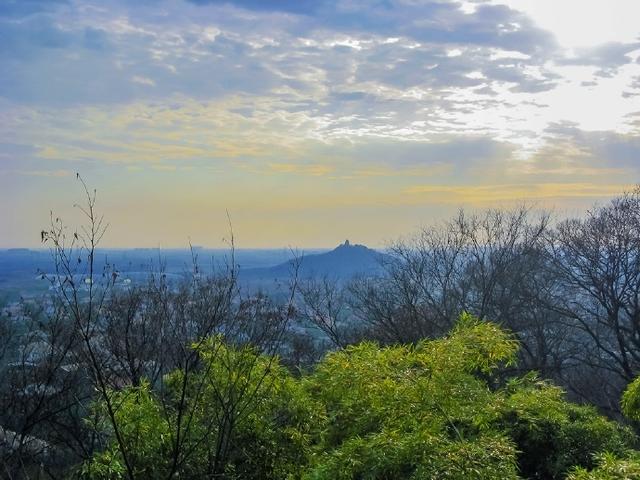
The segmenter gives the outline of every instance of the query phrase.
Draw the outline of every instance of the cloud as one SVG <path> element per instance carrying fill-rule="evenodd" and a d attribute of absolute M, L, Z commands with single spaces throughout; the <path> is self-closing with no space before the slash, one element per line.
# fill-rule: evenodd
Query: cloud
<path fill-rule="evenodd" d="M 459 173 L 476 166 L 484 166 L 497 160 L 502 161 L 509 159 L 513 150 L 513 146 L 484 137 L 466 137 L 446 136 L 438 141 L 431 142 L 372 138 L 363 138 L 358 141 L 345 145 L 333 147 L 342 155 L 361 165 L 373 166 L 378 165 L 394 166 L 398 168 L 411 168 L 417 166 L 451 165 L 455 172 Z"/>
<path fill-rule="evenodd" d="M 155 81 L 149 78 L 135 75 L 131 78 L 131 82 L 136 83 L 142 85 L 150 86 L 154 86 L 156 85 Z"/>
<path fill-rule="evenodd" d="M 268 166 L 270 170 L 276 173 L 297 174 L 316 176 L 323 176 L 333 172 L 335 167 L 330 165 L 316 164 L 312 164 L 302 165 L 294 163 L 269 163 Z"/>
<path fill-rule="evenodd" d="M 179 176 L 185 183 L 217 180 L 216 202 L 239 194 L 247 212 L 258 194 L 275 196 L 272 207 L 284 208 L 295 197 L 295 207 L 320 209 L 324 202 L 339 210 L 341 202 L 361 208 L 399 204 L 424 205 L 440 195 L 471 201 L 522 194 L 550 198 L 565 186 L 575 199 L 581 188 L 594 197 L 638 177 L 640 45 L 625 37 L 585 48 L 568 49 L 528 14 L 495 1 L 395 0 L 323 0 L 319 1 L 115 0 L 109 3 L 24 0 L 0 5 L 0 171 L 5 179 L 17 174 L 22 182 L 37 182 L 36 174 L 84 169 L 118 181 L 141 170 L 151 186 L 167 192 L 166 182 Z M 290 196 L 280 196 L 284 185 L 299 185 Z"/>
<path fill-rule="evenodd" d="M 356 82 L 368 81 L 400 87 L 442 88 L 446 86 L 477 86 L 481 83 L 468 77 L 469 73 L 485 65 L 488 80 L 521 82 L 524 89 L 540 88 L 546 82 L 528 77 L 520 67 L 530 61 L 521 58 L 519 62 L 487 61 L 491 48 L 536 52 L 553 47 L 550 37 L 517 12 L 506 7 L 481 6 L 472 17 L 464 13 L 456 3 L 424 2 L 416 6 L 406 3 L 380 2 L 368 8 L 356 3 L 286 2 L 234 2 L 201 1 L 191 7 L 172 11 L 175 23 L 124 2 L 115 2 L 110 10 L 95 8 L 49 10 L 46 14 L 36 10 L 26 23 L 15 24 L 5 20 L 4 36 L 5 54 L 17 61 L 0 90 L 8 98 L 61 103 L 127 101 L 142 94 L 124 84 L 134 75 L 154 79 L 158 87 L 157 97 L 178 93 L 208 97 L 234 92 L 260 93 L 283 84 L 301 92 L 348 81 L 356 67 Z M 310 9 L 312 5 L 319 15 L 310 18 L 290 19 L 274 16 L 273 12 Z M 447 53 L 457 44 L 468 47 L 460 58 L 448 57 Z M 78 84 L 66 89 L 59 79 L 78 78 Z M 235 6 L 256 9 L 258 17 L 246 15 Z M 43 81 L 45 71 L 68 71 L 69 75 L 56 74 L 47 76 L 48 85 Z M 398 37 L 403 41 L 388 43 L 389 34 Z M 174 8 L 169 2 L 161 2 L 168 12 Z M 48 49 L 47 56 L 37 54 Z M 54 54 L 53 48 L 65 49 Z M 92 88 L 82 88 L 83 81 Z"/>
<path fill-rule="evenodd" d="M 621 66 L 631 63 L 633 60 L 630 54 L 640 48 L 640 42 L 631 43 L 613 42 L 608 43 L 594 47 L 577 49 L 574 55 L 559 59 L 559 64 L 570 65 L 578 65 L 595 66 L 598 70 L 596 76 L 608 77 L 613 76 Z"/>
<path fill-rule="evenodd" d="M 634 170 L 640 174 L 640 136 L 633 134 L 622 134 L 605 131 L 585 131 L 581 130 L 571 123 L 552 124 L 546 131 L 551 137 L 549 149 L 555 145 L 561 145 L 567 157 L 583 164 L 602 168 L 611 167 Z"/>
<path fill-rule="evenodd" d="M 197 5 L 226 4 L 232 4 L 244 8 L 260 11 L 279 11 L 298 14 L 310 14 L 315 12 L 324 2 L 321 0 L 271 0 L 268 2 L 261 0 L 235 0 L 231 1 L 227 0 L 187 0 Z"/>
<path fill-rule="evenodd" d="M 525 201 L 580 199 L 594 199 L 610 197 L 623 191 L 627 184 L 571 183 L 553 183 L 548 182 L 532 184 L 505 184 L 475 185 L 415 185 L 404 190 L 409 195 L 436 202 L 460 205 L 469 204 L 485 206 L 503 202 L 514 203 Z"/>

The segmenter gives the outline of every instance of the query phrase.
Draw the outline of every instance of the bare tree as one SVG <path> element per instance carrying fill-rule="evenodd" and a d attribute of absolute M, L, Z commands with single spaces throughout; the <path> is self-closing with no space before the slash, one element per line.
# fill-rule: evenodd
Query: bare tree
<path fill-rule="evenodd" d="M 11 346 L 11 351 L 2 364 L 2 383 L 0 387 L 0 430 L 2 434 L 1 458 L 5 469 L 4 474 L 10 478 L 36 478 L 41 474 L 51 476 L 58 474 L 67 466 L 91 454 L 94 445 L 82 421 L 82 416 L 88 412 L 87 405 L 90 394 L 74 359 L 74 351 L 78 341 L 59 307 L 50 305 L 47 312 L 39 310 L 26 310 L 20 319 L 19 331 L 13 339 L 5 338 Z"/>
<path fill-rule="evenodd" d="M 310 278 L 299 286 L 300 298 L 300 316 L 302 320 L 316 327 L 327 337 L 334 347 L 343 348 L 358 338 L 357 327 L 354 323 L 351 315 L 348 292 L 337 280 L 325 276 L 321 278 Z"/>
<path fill-rule="evenodd" d="M 453 220 L 423 230 L 413 238 L 393 244 L 390 249 L 391 260 L 386 263 L 386 277 L 355 282 L 351 289 L 354 310 L 364 323 L 368 323 L 373 333 L 384 341 L 403 342 L 441 335 L 448 331 L 461 311 L 467 311 L 481 318 L 487 318 L 511 328 L 520 335 L 526 346 L 524 351 L 531 359 L 526 363 L 546 370 L 549 357 L 557 348 L 551 338 L 555 328 L 549 320 L 549 309 L 543 300 L 548 290 L 553 289 L 553 278 L 548 275 L 545 241 L 550 216 L 545 213 L 535 216 L 530 208 L 522 207 L 514 210 L 490 210 L 478 215 L 469 215 L 461 211 Z"/>
<path fill-rule="evenodd" d="M 557 275 L 563 287 L 556 299 L 558 310 L 564 317 L 568 325 L 575 330 L 574 340 L 581 347 L 576 358 L 583 365 L 591 368 L 591 375 L 599 371 L 600 389 L 610 390 L 615 403 L 611 405 L 614 410 L 618 410 L 617 401 L 620 388 L 635 377 L 640 370 L 640 187 L 633 192 L 624 194 L 605 205 L 592 209 L 584 219 L 573 219 L 565 221 L 558 225 L 549 247 L 551 251 Z M 581 388 L 581 394 L 586 396 L 590 393 Z"/>
<path fill-rule="evenodd" d="M 193 250 L 193 270 L 179 282 L 170 282 L 162 270 L 151 273 L 147 285 L 123 287 L 117 284 L 118 273 L 109 263 L 99 270 L 97 261 L 98 247 L 107 227 L 96 208 L 96 192 L 88 189 L 79 176 L 85 194 L 85 206 L 77 206 L 86 222 L 71 234 L 61 220 L 52 218 L 50 229 L 42 232 L 42 241 L 50 245 L 56 271 L 49 278 L 56 289 L 58 301 L 76 340 L 71 355 L 95 393 L 93 404 L 98 404 L 108 426 L 108 432 L 101 431 L 102 422 L 94 420 L 94 438 L 104 446 L 113 438 L 129 479 L 144 478 L 145 474 L 140 468 L 139 440 L 123 434 L 119 411 L 123 402 L 122 393 L 148 382 L 161 405 L 170 443 L 164 476 L 171 478 L 184 472 L 192 457 L 202 451 L 203 445 L 216 445 L 210 455 L 209 475 L 220 475 L 226 467 L 237 429 L 269 387 L 269 368 L 258 368 L 258 357 L 274 362 L 281 350 L 289 322 L 295 312 L 294 304 L 299 264 L 294 261 L 289 299 L 283 304 L 275 304 L 262 294 L 244 298 L 238 285 L 233 231 L 230 227 L 230 259 L 224 268 L 207 275 L 202 273 Z M 200 409 L 207 393 L 213 391 L 217 400 L 208 424 L 203 427 Z M 244 356 L 240 362 L 225 345 L 255 349 L 262 356 Z M 228 377 L 223 383 L 215 383 L 218 377 L 207 374 L 212 364 L 221 365 Z M 201 349 L 213 339 L 219 339 L 209 357 L 208 362 L 202 363 Z M 167 387 L 165 379 L 168 373 L 180 380 Z"/>

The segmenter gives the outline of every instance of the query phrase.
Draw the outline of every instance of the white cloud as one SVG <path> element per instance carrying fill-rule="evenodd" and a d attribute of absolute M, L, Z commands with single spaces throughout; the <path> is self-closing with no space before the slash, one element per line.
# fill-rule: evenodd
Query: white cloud
<path fill-rule="evenodd" d="M 524 12 L 531 17 L 541 27 L 551 31 L 562 45 L 569 48 L 573 48 L 596 45 L 614 41 L 623 42 L 630 42 L 637 41 L 640 36 L 640 25 L 637 21 L 640 17 L 640 3 L 636 0 L 491 0 L 496 4 L 504 4 Z"/>
<path fill-rule="evenodd" d="M 160 0 L 153 9 L 122 0 L 113 2 L 110 9 L 53 9 L 45 15 L 34 14 L 21 24 L 0 19 L 13 48 L 0 51 L 0 59 L 12 65 L 0 80 L 0 115 L 6 118 L 0 140 L 38 147 L 20 157 L 55 162 L 68 159 L 134 166 L 141 162 L 165 169 L 177 164 L 237 161 L 239 168 L 262 173 L 269 164 L 281 173 L 314 174 L 328 172 L 351 177 L 369 160 L 403 169 L 414 168 L 420 156 L 463 167 L 469 159 L 470 149 L 483 147 L 481 161 L 490 162 L 498 157 L 512 168 L 524 167 L 558 140 L 560 133 L 549 126 L 570 122 L 580 130 L 627 136 L 638 132 L 640 64 L 636 63 L 640 48 L 632 46 L 638 3 L 619 0 L 614 9 L 607 1 L 533 0 L 454 2 L 397 2 L 392 9 L 382 5 L 354 10 L 358 2 L 349 2 L 350 8 L 316 9 L 306 15 L 239 8 L 224 2 L 201 6 L 176 0 Z M 386 155 L 381 159 L 365 146 L 378 144 Z M 608 16 L 622 23 L 620 28 L 608 28 Z M 587 47 L 582 40 L 587 30 L 592 32 Z M 55 171 L 34 166 L 33 171 Z M 558 46 L 546 28 L 560 40 Z"/>
<path fill-rule="evenodd" d="M 156 85 L 155 81 L 149 78 L 141 76 L 135 75 L 131 78 L 132 83 L 137 83 L 137 84 L 150 86 L 154 86 Z"/>

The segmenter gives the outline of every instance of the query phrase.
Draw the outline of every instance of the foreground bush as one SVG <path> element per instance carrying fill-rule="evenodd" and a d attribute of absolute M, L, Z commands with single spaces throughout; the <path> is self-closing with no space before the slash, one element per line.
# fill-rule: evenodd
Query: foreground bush
<path fill-rule="evenodd" d="M 514 363 L 518 347 L 511 335 L 497 326 L 464 314 L 448 337 L 407 346 L 380 347 L 373 343 L 364 343 L 331 353 L 308 375 L 296 379 L 275 360 L 261 355 L 249 347 L 229 347 L 217 336 L 198 347 L 202 364 L 197 374 L 185 379 L 179 371 L 166 376 L 162 388 L 153 390 L 148 384 L 113 393 L 119 407 L 120 441 L 111 433 L 108 447 L 81 470 L 84 476 L 95 478 L 125 478 L 130 475 L 123 466 L 122 447 L 132 452 L 128 459 L 135 464 L 134 478 L 160 478 L 179 463 L 179 475 L 190 478 L 280 478 L 317 480 L 330 479 L 493 479 L 541 478 L 635 478 L 605 476 L 618 469 L 632 471 L 638 465 L 632 460 L 614 460 L 627 457 L 636 440 L 630 430 L 600 416 L 593 408 L 567 403 L 561 390 L 530 375 L 500 386 L 497 374 L 502 367 Z M 98 406 L 97 417 L 105 417 L 105 411 Z M 187 398 L 175 398 L 175 392 L 184 392 Z M 189 388 L 174 388 L 186 383 Z"/>
<path fill-rule="evenodd" d="M 611 454 L 604 454 L 598 455 L 596 459 L 598 466 L 593 471 L 588 471 L 581 467 L 576 468 L 567 478 L 570 480 L 633 480 L 640 479 L 640 458 L 637 453 L 626 459 L 620 459 Z"/>
<path fill-rule="evenodd" d="M 567 402 L 561 389 L 530 376 L 512 382 L 505 390 L 506 395 L 496 427 L 505 432 L 515 442 L 518 453 L 518 462 L 520 475 L 526 478 L 542 478 L 557 479 L 564 478 L 571 469 L 578 465 L 589 469 L 596 465 L 595 453 L 606 452 L 622 455 L 634 444 L 634 435 L 630 430 L 599 415 L 593 407 L 577 405 Z"/>
<path fill-rule="evenodd" d="M 181 370 L 170 374 L 164 380 L 162 395 L 153 391 L 148 383 L 113 393 L 112 402 L 119 406 L 116 416 L 120 439 L 112 430 L 110 446 L 81 468 L 81 476 L 95 479 L 140 478 L 168 478 L 176 473 L 187 478 L 210 478 L 281 479 L 296 476 L 308 455 L 312 429 L 317 428 L 319 415 L 299 383 L 275 359 L 262 356 L 250 347 L 230 347 L 217 336 L 197 346 L 201 367 L 196 374 L 185 376 Z M 104 405 L 98 404 L 95 410 L 107 430 L 110 424 Z M 133 467 L 133 476 L 125 467 L 123 450 Z"/>

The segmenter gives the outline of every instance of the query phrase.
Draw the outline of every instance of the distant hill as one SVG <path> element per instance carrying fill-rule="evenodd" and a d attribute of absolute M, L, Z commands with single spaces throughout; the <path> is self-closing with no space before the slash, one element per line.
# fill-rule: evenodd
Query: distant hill
<path fill-rule="evenodd" d="M 99 249 L 96 253 L 96 271 L 100 272 L 107 263 L 118 270 L 123 279 L 128 279 L 137 284 L 144 283 L 151 271 L 157 271 L 161 265 L 165 273 L 177 279 L 192 271 L 192 251 L 185 249 L 153 249 Z M 40 272 L 52 274 L 55 269 L 50 250 L 46 249 L 0 249 L 0 300 L 7 298 L 15 299 L 47 292 L 49 284 L 41 278 Z M 362 245 L 357 245 L 347 242 L 330 251 L 314 250 L 302 257 L 299 279 L 315 276 L 328 276 L 337 280 L 348 280 L 357 275 L 375 275 L 381 271 L 380 261 L 385 255 Z M 248 291 L 257 290 L 270 293 L 287 287 L 291 271 L 291 252 L 284 249 L 237 249 L 234 259 L 239 268 L 239 280 Z M 207 274 L 222 268 L 230 261 L 228 249 L 198 249 L 198 263 L 203 273 Z M 79 267 L 79 273 L 83 272 L 84 264 Z"/>
<path fill-rule="evenodd" d="M 303 255 L 298 273 L 300 278 L 306 278 L 314 276 L 326 276 L 343 279 L 351 278 L 357 275 L 373 275 L 381 272 L 381 263 L 386 255 L 360 244 L 351 244 L 348 240 L 331 251 L 319 254 Z M 291 274 L 294 260 L 290 260 L 272 267 L 262 268 L 241 269 L 239 274 L 240 280 L 264 280 L 288 278 Z"/>

